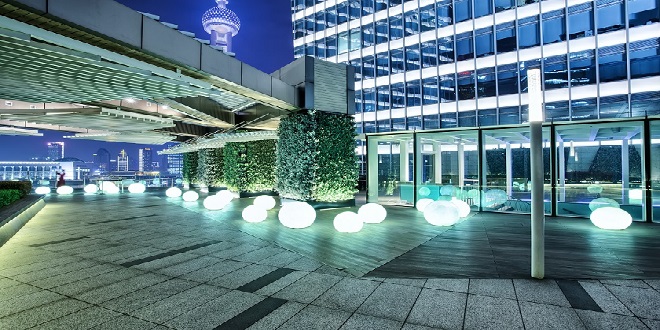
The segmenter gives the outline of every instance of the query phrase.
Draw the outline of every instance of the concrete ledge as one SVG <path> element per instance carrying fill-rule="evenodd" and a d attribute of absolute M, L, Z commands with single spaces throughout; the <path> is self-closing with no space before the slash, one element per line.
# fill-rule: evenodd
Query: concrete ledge
<path fill-rule="evenodd" d="M 27 205 L 19 209 L 7 218 L 7 219 L 0 221 L 0 247 L 12 237 L 46 205 L 43 196 L 31 202 Z"/>

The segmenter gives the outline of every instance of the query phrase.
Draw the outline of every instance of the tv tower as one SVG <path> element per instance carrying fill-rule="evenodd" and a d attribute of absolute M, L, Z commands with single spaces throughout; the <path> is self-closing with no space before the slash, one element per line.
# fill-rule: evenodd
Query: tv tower
<path fill-rule="evenodd" d="M 221 47 L 226 52 L 231 53 L 232 47 L 232 37 L 239 33 L 240 25 L 240 21 L 237 15 L 231 10 L 226 8 L 229 1 L 227 0 L 216 0 L 217 6 L 206 11 L 202 18 L 202 23 L 204 28 L 207 33 L 211 34 L 211 45 Z"/>

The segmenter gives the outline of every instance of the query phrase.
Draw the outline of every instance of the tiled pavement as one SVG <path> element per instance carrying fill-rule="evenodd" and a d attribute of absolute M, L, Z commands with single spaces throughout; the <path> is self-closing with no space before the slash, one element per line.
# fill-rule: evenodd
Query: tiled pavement
<path fill-rule="evenodd" d="M 356 277 L 315 260 L 242 232 L 230 222 L 222 222 L 158 197 L 121 195 L 49 197 L 47 206 L 14 237 L 0 249 L 0 329 L 243 329 L 548 329 L 660 329 L 660 280 L 578 280 L 484 279 L 419 279 Z"/>

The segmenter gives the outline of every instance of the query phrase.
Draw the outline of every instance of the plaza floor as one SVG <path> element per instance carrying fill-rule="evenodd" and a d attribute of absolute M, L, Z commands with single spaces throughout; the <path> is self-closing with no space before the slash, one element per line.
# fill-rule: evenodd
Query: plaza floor
<path fill-rule="evenodd" d="M 225 211 L 205 211 L 200 203 L 187 203 L 154 195 L 80 195 L 46 197 L 47 206 L 0 249 L 0 329 L 412 329 L 660 329 L 660 225 L 636 223 L 627 231 L 609 232 L 595 229 L 588 220 L 561 218 L 547 220 L 547 280 L 529 280 L 529 216 L 487 213 L 475 214 L 451 228 L 432 227 L 412 208 L 388 207 L 388 217 L 382 224 L 368 225 L 358 234 L 339 234 L 332 227 L 332 217 L 345 209 L 320 210 L 314 226 L 301 230 L 284 229 L 277 220 L 277 209 L 269 211 L 269 218 L 261 224 L 248 224 L 239 215 L 250 199 L 235 200 Z"/>

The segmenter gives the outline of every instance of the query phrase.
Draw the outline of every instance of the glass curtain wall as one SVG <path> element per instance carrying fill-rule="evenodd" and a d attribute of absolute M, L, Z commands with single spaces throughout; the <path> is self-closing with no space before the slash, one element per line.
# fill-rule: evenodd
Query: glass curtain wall
<path fill-rule="evenodd" d="M 413 180 L 414 162 L 413 145 L 413 134 L 394 134 L 396 135 L 367 136 L 367 150 L 368 156 L 367 163 L 368 167 L 367 174 L 368 178 L 367 183 L 367 201 L 388 205 L 412 205 L 414 201 Z"/>
<path fill-rule="evenodd" d="M 652 194 L 653 216 L 654 222 L 660 222 L 660 120 L 658 121 L 652 121 L 650 124 L 650 156 L 651 172 L 650 177 Z"/>

